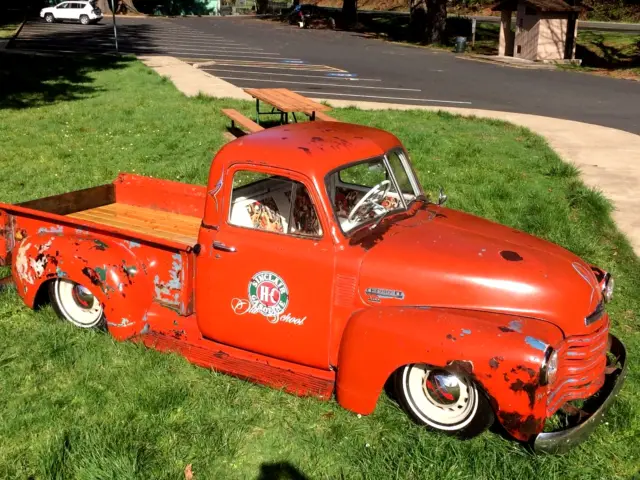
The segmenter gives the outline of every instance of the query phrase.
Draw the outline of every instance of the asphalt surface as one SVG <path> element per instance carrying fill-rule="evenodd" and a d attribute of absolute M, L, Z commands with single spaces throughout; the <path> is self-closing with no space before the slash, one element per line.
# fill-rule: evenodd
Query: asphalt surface
<path fill-rule="evenodd" d="M 640 134 L 640 83 L 566 71 L 521 69 L 467 60 L 446 52 L 400 45 L 366 38 L 354 33 L 322 30 L 303 30 L 276 22 L 258 20 L 250 17 L 188 17 L 170 19 L 148 18 L 118 18 L 119 47 L 123 53 L 172 55 L 193 62 L 216 62 L 202 69 L 241 87 L 266 88 L 287 88 L 312 97 L 474 108 L 536 114 L 597 124 Z M 114 51 L 113 30 L 110 20 L 104 19 L 100 25 L 50 24 L 39 21 L 27 22 L 11 48 L 51 51 L 100 53 Z"/>

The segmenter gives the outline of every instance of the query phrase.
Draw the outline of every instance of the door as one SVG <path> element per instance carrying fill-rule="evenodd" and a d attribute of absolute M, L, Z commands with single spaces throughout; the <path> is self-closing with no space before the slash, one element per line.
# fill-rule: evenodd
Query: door
<path fill-rule="evenodd" d="M 327 218 L 318 215 L 317 196 L 307 180 L 292 173 L 252 166 L 248 167 L 233 167 L 227 174 L 225 194 L 227 217 L 214 234 L 211 255 L 200 255 L 198 266 L 197 303 L 198 322 L 203 335 L 217 341 L 274 357 L 320 368 L 329 368 L 329 341 L 332 285 L 334 273 L 334 245 L 327 229 Z"/>
<path fill-rule="evenodd" d="M 72 18 L 72 14 L 71 16 L 72 11 L 71 7 L 71 3 L 62 3 L 56 7 L 55 15 L 56 19 L 62 19 L 64 20 Z"/>

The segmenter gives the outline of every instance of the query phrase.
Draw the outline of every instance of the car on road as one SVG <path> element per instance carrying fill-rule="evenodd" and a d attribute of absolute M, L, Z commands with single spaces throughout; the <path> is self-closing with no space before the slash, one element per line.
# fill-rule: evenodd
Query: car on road
<path fill-rule="evenodd" d="M 105 330 L 117 340 L 133 339 L 158 350 L 179 352 L 193 363 L 293 393 L 329 399 L 334 393 L 340 406 L 362 415 L 371 414 L 386 385 L 412 420 L 433 430 L 466 438 L 476 436 L 497 421 L 515 439 L 533 443 L 538 451 L 561 452 L 586 439 L 622 387 L 627 368 L 625 347 L 611 332 L 606 306 L 613 294 L 613 276 L 559 246 L 517 230 L 445 206 L 443 193 L 434 203 L 424 193 L 405 148 L 393 134 L 379 129 L 337 122 L 313 121 L 267 129 L 238 139 L 224 146 L 211 161 L 207 187 L 122 173 L 112 183 L 14 205 L 0 203 L 0 265 L 11 265 L 17 293 L 30 308 L 48 298 L 59 317 L 77 327 Z"/>
<path fill-rule="evenodd" d="M 103 16 L 101 10 L 95 6 L 95 2 L 85 1 L 70 1 L 63 2 L 53 7 L 43 8 L 40 12 L 40 18 L 42 18 L 48 23 L 53 23 L 59 21 L 75 21 L 85 25 L 99 22 Z"/>

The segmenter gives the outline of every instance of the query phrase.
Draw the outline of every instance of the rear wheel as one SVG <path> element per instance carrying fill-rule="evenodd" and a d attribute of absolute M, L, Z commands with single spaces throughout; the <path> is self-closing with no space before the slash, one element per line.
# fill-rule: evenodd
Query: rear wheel
<path fill-rule="evenodd" d="M 45 14 L 44 18 L 47 23 L 54 23 L 55 21 L 55 19 L 53 15 L 54 14 L 48 13 L 46 14 Z"/>
<path fill-rule="evenodd" d="M 423 364 L 411 364 L 403 367 L 396 373 L 395 384 L 398 402 L 414 421 L 435 430 L 464 438 L 471 438 L 480 434 L 494 422 L 494 413 L 484 392 L 476 386 L 474 382 L 464 374 Z"/>
<path fill-rule="evenodd" d="M 88 25 L 90 22 L 89 17 L 86 15 L 81 15 L 79 19 L 81 24 L 84 25 Z"/>
<path fill-rule="evenodd" d="M 59 317 L 67 321 L 80 328 L 104 328 L 106 322 L 102 306 L 96 297 L 92 294 L 90 290 L 79 284 L 65 279 L 56 279 L 49 284 L 49 294 L 52 305 Z"/>

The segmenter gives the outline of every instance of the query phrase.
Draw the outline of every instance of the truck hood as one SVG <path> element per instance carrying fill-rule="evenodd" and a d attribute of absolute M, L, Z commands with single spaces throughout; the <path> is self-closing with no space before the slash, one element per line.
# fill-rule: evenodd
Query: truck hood
<path fill-rule="evenodd" d="M 442 207 L 427 205 L 403 219 L 394 218 L 358 239 L 354 237 L 352 244 L 366 250 L 361 268 L 358 289 L 364 301 L 371 305 L 420 305 L 486 311 L 538 318 L 555 323 L 567 336 L 584 334 L 601 327 L 601 320 L 585 327 L 585 317 L 594 311 L 601 300 L 601 294 L 596 277 L 589 264 L 559 246 L 514 229 L 478 217 Z"/>

